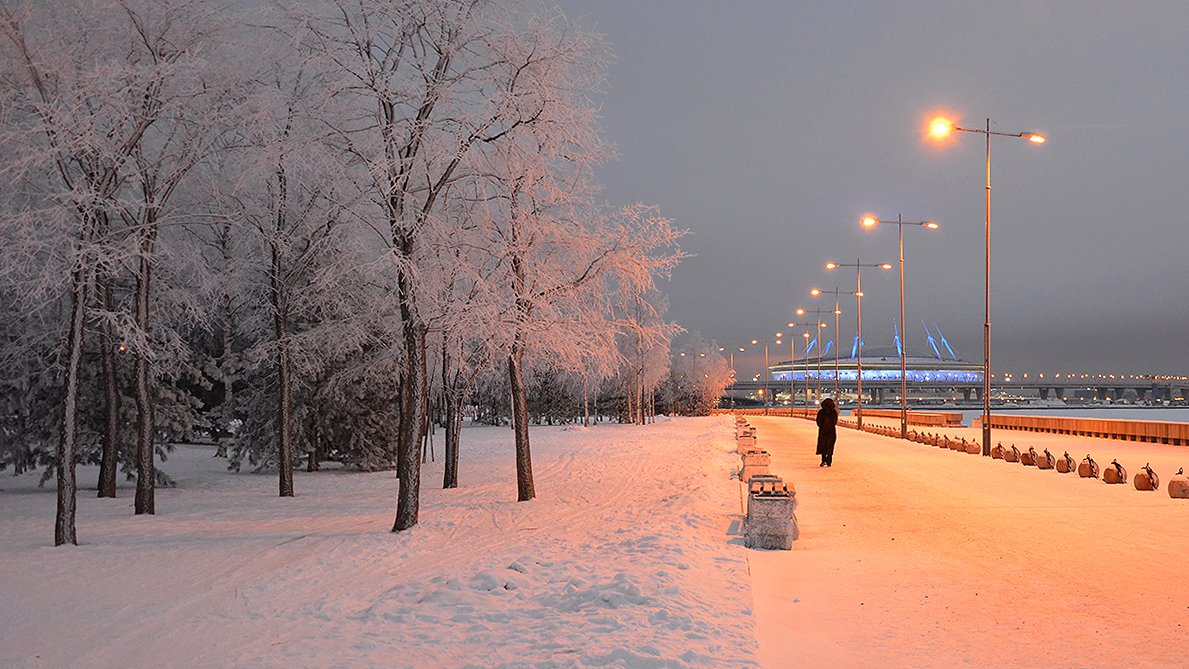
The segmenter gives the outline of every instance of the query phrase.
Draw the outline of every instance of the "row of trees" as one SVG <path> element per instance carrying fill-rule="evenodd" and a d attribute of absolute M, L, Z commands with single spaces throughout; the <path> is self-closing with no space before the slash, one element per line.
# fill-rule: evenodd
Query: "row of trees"
<path fill-rule="evenodd" d="M 119 468 L 136 477 L 135 513 L 155 513 L 154 488 L 169 481 L 154 465 L 171 443 L 207 430 L 233 458 L 277 471 L 280 496 L 293 496 L 293 463 L 306 454 L 312 466 L 330 453 L 363 470 L 396 466 L 400 483 L 393 531 L 408 529 L 418 521 L 421 447 L 432 413 L 446 427 L 446 487 L 457 486 L 459 430 L 468 398 L 508 396 L 515 436 L 518 500 L 534 497 L 529 431 L 529 380 L 579 379 L 585 399 L 618 387 L 625 417 L 640 423 L 670 373 L 657 370 L 678 327 L 666 321 L 654 281 L 681 260 L 680 231 L 650 206 L 609 207 L 599 202 L 591 171 L 612 154 L 597 130 L 592 100 L 606 55 L 598 39 L 542 5 L 484 0 L 342 0 L 248 3 L 176 0 L 0 0 L 0 148 L 6 157 L 0 196 L 0 464 L 55 467 L 58 489 L 55 544 L 75 543 L 76 462 L 100 462 L 99 496 L 114 496 Z"/>

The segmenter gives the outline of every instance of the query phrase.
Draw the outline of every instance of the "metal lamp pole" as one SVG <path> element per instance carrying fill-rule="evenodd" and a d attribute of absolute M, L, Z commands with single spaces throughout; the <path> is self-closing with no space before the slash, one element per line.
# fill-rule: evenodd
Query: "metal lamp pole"
<path fill-rule="evenodd" d="M 828 324 L 820 321 L 822 313 L 830 313 L 830 310 L 816 308 L 811 310 L 798 310 L 799 315 L 803 313 L 811 313 L 815 315 L 816 323 L 817 348 L 819 352 L 817 359 L 817 394 L 820 402 L 821 388 L 821 369 L 822 347 L 820 341 L 820 335 L 822 330 L 828 328 Z M 837 307 L 833 311 L 838 312 Z M 835 315 L 837 322 L 837 313 Z"/>
<path fill-rule="evenodd" d="M 809 371 L 809 361 L 808 357 L 810 340 L 809 335 L 808 325 L 806 325 L 803 335 L 805 347 L 804 346 L 805 382 L 805 407 L 807 413 L 810 406 Z"/>
<path fill-rule="evenodd" d="M 808 409 L 809 395 L 808 351 L 808 339 L 806 342 L 806 349 L 804 357 L 805 367 L 805 388 L 806 406 Z M 790 378 L 792 378 L 795 368 L 795 340 L 791 332 L 790 334 L 790 349 L 794 351 L 794 358 L 790 362 Z M 788 328 L 805 327 L 807 337 L 809 323 L 788 322 L 787 324 Z M 795 313 L 798 315 L 803 315 L 807 312 L 803 309 L 797 309 Z M 795 397 L 794 395 L 793 404 L 795 409 Z"/>
<path fill-rule="evenodd" d="M 919 226 L 928 229 L 936 229 L 940 226 L 934 221 L 904 222 L 900 214 L 895 221 L 887 221 L 879 219 L 871 214 L 865 214 L 861 220 L 861 226 L 869 228 L 873 228 L 882 223 L 896 225 L 898 230 L 899 256 L 900 324 L 900 367 L 901 389 L 901 409 L 900 426 L 902 439 L 907 439 L 907 417 L 906 344 L 904 282 L 904 270 L 905 264 L 903 238 L 903 229 L 905 225 Z"/>
<path fill-rule="evenodd" d="M 947 136 L 953 131 L 983 134 L 985 138 L 985 164 L 986 170 L 985 193 L 985 251 L 984 284 L 984 353 L 983 376 L 982 455 L 990 457 L 991 445 L 991 426 L 990 403 L 991 376 L 990 357 L 990 314 L 989 291 L 990 263 L 991 183 L 990 139 L 992 135 L 1025 139 L 1035 144 L 1043 144 L 1048 140 L 1043 134 L 1032 132 L 1009 133 L 992 131 L 990 118 L 986 118 L 986 129 L 963 128 L 955 125 L 948 119 L 938 117 L 930 125 L 931 134 L 939 138 Z"/>
<path fill-rule="evenodd" d="M 750 341 L 752 345 L 764 344 L 764 368 L 763 372 L 764 378 L 764 416 L 768 415 L 768 405 L 770 401 L 769 380 L 769 349 L 768 351 L 769 340 L 766 338 L 762 339 L 754 339 Z M 776 333 L 777 343 L 781 343 L 779 340 L 782 335 L 781 333 Z"/>
<path fill-rule="evenodd" d="M 842 267 L 854 267 L 856 271 L 856 289 L 855 293 L 857 306 L 857 342 L 856 351 L 857 381 L 857 397 L 856 420 L 858 429 L 862 429 L 862 403 L 863 399 L 862 382 L 862 347 L 863 343 L 862 332 L 861 299 L 863 295 L 861 287 L 861 270 L 864 266 L 889 270 L 893 267 L 890 263 L 872 264 L 865 264 L 856 258 L 856 263 L 848 263 L 842 264 L 830 262 L 826 264 L 826 270 L 832 270 Z"/>
<path fill-rule="evenodd" d="M 837 400 L 840 394 L 839 381 L 839 362 L 838 353 L 840 345 L 840 338 L 839 319 L 841 312 L 839 306 L 839 295 L 844 294 L 853 295 L 853 292 L 845 291 L 840 291 L 836 286 L 833 290 L 825 291 L 815 288 L 810 290 L 810 295 L 814 297 L 818 297 L 823 294 L 833 294 L 835 298 L 834 312 L 835 320 L 835 324 L 834 337 L 835 341 L 834 368 L 834 396 Z"/>
<path fill-rule="evenodd" d="M 737 381 L 734 364 L 734 349 L 729 354 L 729 373 L 730 385 L 727 387 L 731 388 L 730 399 L 730 408 L 733 413 L 735 409 L 734 387 Z M 720 352 L 725 349 L 719 348 Z M 744 349 L 740 348 L 741 352 Z"/>

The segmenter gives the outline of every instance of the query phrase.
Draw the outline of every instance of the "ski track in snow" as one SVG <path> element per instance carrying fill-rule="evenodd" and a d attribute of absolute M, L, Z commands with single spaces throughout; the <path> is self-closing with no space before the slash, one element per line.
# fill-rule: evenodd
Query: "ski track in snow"
<path fill-rule="evenodd" d="M 744 551 L 725 531 L 737 506 L 737 485 L 728 478 L 736 462 L 725 418 L 712 418 L 646 426 L 600 425 L 591 429 L 533 428 L 536 500 L 517 504 L 510 430 L 478 427 L 464 431 L 460 489 L 440 490 L 441 463 L 425 465 L 420 524 L 408 532 L 390 534 L 396 488 L 393 473 L 296 473 L 297 498 L 277 499 L 275 477 L 227 473 L 208 447 L 181 446 L 163 467 L 178 474 L 179 489 L 157 491 L 157 517 L 132 517 L 130 489 L 121 488 L 118 500 L 93 500 L 94 489 L 79 492 L 79 547 L 50 548 L 54 492 L 34 489 L 36 475 L 0 480 L 0 606 L 0 667 L 232 666 L 239 667 L 689 667 L 754 666 L 755 643 Z M 79 468 L 80 482 L 94 481 L 93 468 Z"/>

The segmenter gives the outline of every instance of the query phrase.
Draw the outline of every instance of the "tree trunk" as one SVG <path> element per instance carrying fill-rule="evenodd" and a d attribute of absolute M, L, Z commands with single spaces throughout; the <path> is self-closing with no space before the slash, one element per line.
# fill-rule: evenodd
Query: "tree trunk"
<path fill-rule="evenodd" d="M 294 446 L 292 436 L 292 369 L 287 331 L 288 327 L 288 289 L 282 275 L 282 254 L 278 244 L 287 227 L 287 176 L 282 162 L 275 170 L 277 181 L 274 221 L 274 235 L 271 242 L 270 293 L 273 308 L 274 330 L 277 346 L 277 365 L 279 386 L 277 411 L 278 479 L 280 497 L 294 497 L 293 474 Z"/>
<path fill-rule="evenodd" d="M 461 393 L 456 378 L 452 380 L 452 373 L 449 356 L 447 350 L 447 343 L 443 340 L 442 355 L 442 400 L 444 412 L 445 436 L 443 489 L 458 488 L 458 476 L 459 412 L 459 403 L 456 399 Z"/>
<path fill-rule="evenodd" d="M 277 428 L 278 450 L 279 492 L 280 497 L 294 497 L 293 471 L 294 447 L 292 437 L 292 374 L 289 350 L 283 317 L 278 314 L 276 318 L 276 325 L 278 340 L 279 393 L 277 411 L 278 424 Z"/>
<path fill-rule="evenodd" d="M 463 418 L 461 392 L 456 388 L 457 397 L 447 403 L 447 414 L 445 440 L 445 461 L 444 488 L 457 488 L 459 484 L 458 479 L 458 467 L 460 448 L 461 427 Z"/>
<path fill-rule="evenodd" d="M 583 427 L 590 427 L 590 414 L 589 395 L 587 378 L 583 377 L 583 408 L 584 412 L 583 419 Z"/>
<path fill-rule="evenodd" d="M 508 359 L 509 376 L 513 406 L 512 410 L 515 426 L 515 453 L 517 476 L 518 501 L 528 501 L 535 497 L 530 451 L 527 398 L 527 393 L 521 366 L 523 351 L 515 343 Z"/>
<path fill-rule="evenodd" d="M 287 331 L 288 318 L 286 288 L 282 285 L 279 275 L 279 254 L 274 246 L 273 256 L 272 302 L 274 318 L 274 332 L 277 344 L 277 363 L 278 379 L 277 428 L 279 492 L 280 497 L 294 497 L 293 472 L 294 447 L 292 436 L 292 368 Z"/>
<path fill-rule="evenodd" d="M 72 273 L 72 293 L 66 369 L 62 407 L 63 415 L 57 451 L 57 505 L 55 521 L 55 547 L 68 543 L 77 545 L 76 522 L 76 506 L 77 486 L 75 474 L 75 457 L 77 446 L 78 397 L 86 307 L 91 280 L 89 261 L 85 256 L 79 259 Z M 81 243 L 81 253 L 87 254 L 86 247 L 93 241 L 95 220 L 89 216 L 84 222 Z"/>
<path fill-rule="evenodd" d="M 117 472 L 119 460 L 119 435 L 120 401 L 116 355 L 117 344 L 109 319 L 104 318 L 101 328 L 101 349 L 102 379 L 104 391 L 104 425 L 100 471 L 98 481 L 98 498 L 116 498 Z M 113 303 L 110 275 L 105 274 L 98 289 L 101 311 L 110 312 Z"/>
<path fill-rule="evenodd" d="M 154 422 L 148 353 L 149 339 L 149 301 L 153 242 L 153 231 L 146 231 L 142 242 L 136 286 L 135 320 L 141 340 L 135 351 L 134 380 L 134 392 L 137 409 L 136 434 L 136 452 L 137 480 L 134 509 L 136 515 L 155 513 Z"/>
<path fill-rule="evenodd" d="M 309 420 L 308 427 L 306 431 L 310 446 L 307 456 L 307 472 L 314 472 L 320 470 L 320 437 L 318 423 L 316 417 L 311 416 Z"/>
<path fill-rule="evenodd" d="M 220 360 L 220 367 L 222 376 L 223 394 L 221 418 L 223 424 L 216 427 L 216 457 L 227 457 L 227 443 L 230 439 L 231 410 L 233 399 L 232 358 L 234 341 L 233 336 L 233 323 L 234 313 L 232 300 L 229 291 L 225 290 L 223 296 L 222 341 L 222 354 Z M 223 269 L 227 269 L 231 264 L 230 241 L 230 225 L 225 224 L 220 239 L 223 255 Z"/>
<path fill-rule="evenodd" d="M 398 430 L 397 458 L 399 485 L 396 516 L 392 530 L 397 533 L 417 525 L 419 512 L 420 460 L 418 453 L 423 397 L 428 382 L 422 374 L 425 368 L 424 329 L 417 317 L 412 293 L 411 277 L 403 270 L 398 273 L 398 296 L 403 328 L 405 354 L 402 366 L 402 377 L 399 396 L 400 414 Z M 406 239 L 407 244 L 401 248 L 411 254 L 411 241 Z"/>

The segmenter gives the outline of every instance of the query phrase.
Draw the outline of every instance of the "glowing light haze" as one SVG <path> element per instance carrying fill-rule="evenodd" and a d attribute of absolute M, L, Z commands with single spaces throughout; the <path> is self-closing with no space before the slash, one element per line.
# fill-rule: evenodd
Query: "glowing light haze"
<path fill-rule="evenodd" d="M 810 288 L 854 290 L 852 273 L 826 273 L 824 262 L 897 262 L 895 226 L 867 230 L 858 223 L 865 213 L 887 220 L 937 221 L 938 231 L 905 230 L 907 322 L 938 324 L 963 359 L 981 361 L 984 162 L 983 136 L 956 132 L 940 142 L 930 136 L 931 122 L 941 116 L 962 127 L 983 127 L 990 116 L 993 131 L 1043 133 L 1046 144 L 992 137 L 992 341 L 995 372 L 1183 372 L 1189 369 L 1188 212 L 1189 92 L 1183 73 L 1189 70 L 1189 8 L 1180 2 L 998 2 L 979 6 L 948 2 L 748 3 L 567 0 L 560 5 L 570 18 L 603 31 L 615 56 L 602 99 L 604 128 L 621 153 L 602 173 L 608 201 L 652 201 L 695 234 L 683 245 L 698 255 L 679 268 L 668 288 L 671 317 L 735 352 L 741 378 L 758 372 L 763 357 L 736 351 L 754 338 L 770 337 L 799 307 L 834 306 L 809 295 Z M 872 272 L 864 276 L 864 334 L 868 346 L 893 346 L 893 322 L 898 320 L 897 272 Z M 841 342 L 854 337 L 854 298 L 843 296 Z M 922 329 L 908 327 L 909 349 L 927 349 Z"/>

